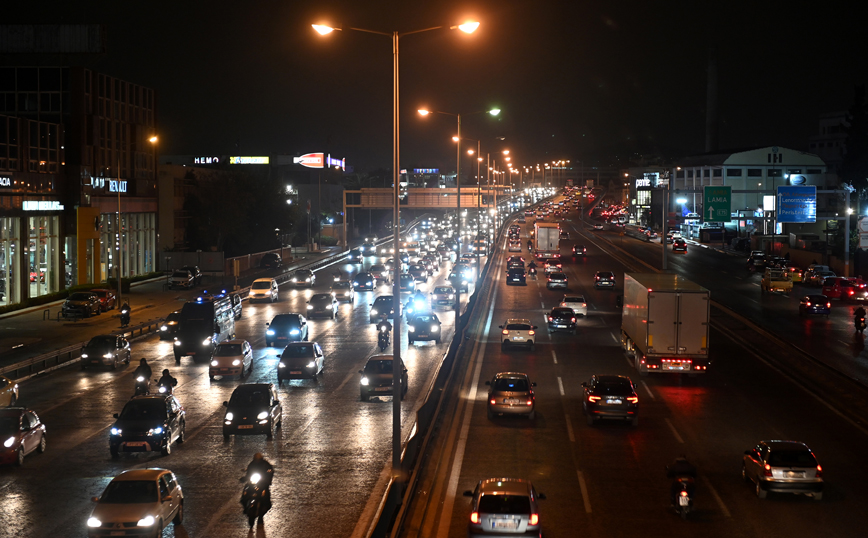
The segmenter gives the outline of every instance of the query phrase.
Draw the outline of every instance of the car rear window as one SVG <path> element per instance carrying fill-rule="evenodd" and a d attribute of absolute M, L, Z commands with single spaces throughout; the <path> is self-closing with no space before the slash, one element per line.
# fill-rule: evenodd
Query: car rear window
<path fill-rule="evenodd" d="M 479 499 L 478 512 L 488 514 L 529 514 L 531 505 L 528 497 L 519 495 L 484 495 Z"/>
<path fill-rule="evenodd" d="M 517 392 L 528 391 L 528 384 L 526 379 L 503 378 L 499 379 L 496 379 L 494 383 L 494 390 L 501 391 L 508 391 Z"/>
<path fill-rule="evenodd" d="M 551 313 L 555 316 L 572 316 L 574 312 L 569 308 L 564 307 L 560 308 L 554 308 Z"/>
<path fill-rule="evenodd" d="M 594 387 L 595 393 L 602 394 L 622 395 L 632 393 L 632 388 L 628 383 L 610 382 L 605 383 L 597 383 Z"/>
<path fill-rule="evenodd" d="M 767 463 L 773 466 L 786 466 L 813 467 L 817 465 L 816 459 L 811 452 L 803 450 L 776 450 L 770 453 Z"/>
<path fill-rule="evenodd" d="M 531 330 L 531 326 L 526 324 L 508 324 L 506 328 L 508 329 L 506 330 L 513 330 L 526 331 Z"/>

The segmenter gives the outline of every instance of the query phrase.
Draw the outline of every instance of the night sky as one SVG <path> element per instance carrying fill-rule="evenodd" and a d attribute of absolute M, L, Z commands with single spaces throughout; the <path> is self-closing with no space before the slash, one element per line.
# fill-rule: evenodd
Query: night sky
<path fill-rule="evenodd" d="M 721 149 L 771 145 L 807 149 L 807 137 L 818 131 L 818 113 L 846 110 L 852 102 L 854 85 L 866 83 L 868 63 L 859 13 L 831 10 L 836 3 L 808 2 L 486 1 L 260 1 L 40 2 L 35 0 L 4 7 L 4 24 L 33 23 L 106 24 L 109 50 L 104 57 L 68 60 L 157 90 L 161 154 L 296 154 L 328 150 L 363 172 L 391 166 L 391 38 L 346 30 L 321 37 L 309 27 L 314 21 L 388 32 L 403 32 L 475 19 L 483 23 L 474 35 L 442 29 L 401 39 L 401 90 L 402 167 L 454 169 L 455 118 L 441 115 L 422 118 L 414 111 L 422 106 L 463 114 L 463 136 L 482 140 L 483 153 L 510 149 L 517 165 L 559 159 L 618 166 L 631 152 L 658 153 L 672 157 L 704 151 L 707 58 L 710 44 L 718 47 Z M 503 111 L 498 119 L 469 114 L 496 106 Z"/>

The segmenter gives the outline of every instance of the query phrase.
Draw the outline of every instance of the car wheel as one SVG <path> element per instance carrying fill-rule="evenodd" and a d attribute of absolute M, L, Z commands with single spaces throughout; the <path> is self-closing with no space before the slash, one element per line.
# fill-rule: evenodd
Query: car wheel
<path fill-rule="evenodd" d="M 45 434 L 43 433 L 38 446 L 37 447 L 37 451 L 40 453 L 44 453 L 46 448 L 47 443 Z"/>
<path fill-rule="evenodd" d="M 112 365 L 112 369 L 115 370 L 117 369 L 118 365 L 117 357 L 115 357 Z"/>
<path fill-rule="evenodd" d="M 755 485 L 756 491 L 756 496 L 760 499 L 765 499 L 767 496 L 767 491 L 764 490 L 761 485 L 761 481 L 757 480 Z"/>
<path fill-rule="evenodd" d="M 274 426 L 273 424 L 269 424 L 269 428 L 266 434 L 266 439 L 269 440 L 273 440 Z"/>
<path fill-rule="evenodd" d="M 184 504 L 182 501 L 179 505 L 178 510 L 175 516 L 172 521 L 175 526 L 183 524 L 184 510 Z"/>
<path fill-rule="evenodd" d="M 162 449 L 161 452 L 163 456 L 168 456 L 170 455 L 172 450 L 171 447 L 171 431 L 167 431 L 166 434 L 166 441 L 165 445 Z"/>
<path fill-rule="evenodd" d="M 748 475 L 746 470 L 746 466 L 743 464 L 742 466 L 741 475 L 744 482 L 749 482 L 751 481 Z"/>
<path fill-rule="evenodd" d="M 178 436 L 177 441 L 179 444 L 183 444 L 185 441 L 185 423 L 181 424 L 180 432 Z"/>
<path fill-rule="evenodd" d="M 22 466 L 24 463 L 25 455 L 23 446 L 18 449 L 16 456 L 15 465 L 18 466 Z"/>

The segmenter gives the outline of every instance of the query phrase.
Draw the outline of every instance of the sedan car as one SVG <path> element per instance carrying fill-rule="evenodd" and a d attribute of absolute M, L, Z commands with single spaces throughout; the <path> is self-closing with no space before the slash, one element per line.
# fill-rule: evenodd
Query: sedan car
<path fill-rule="evenodd" d="M 600 223 L 596 223 L 593 225 L 593 229 L 597 231 L 601 231 L 604 229 L 604 225 Z"/>
<path fill-rule="evenodd" d="M 599 271 L 595 273 L 594 282 L 594 288 L 597 289 L 605 288 L 614 289 L 616 284 L 615 283 L 615 277 L 614 273 L 607 271 Z"/>
<path fill-rule="evenodd" d="M 308 338 L 308 331 L 307 320 L 303 315 L 296 313 L 280 314 L 274 317 L 270 324 L 266 324 L 266 345 L 270 347 L 276 344 L 281 346 L 293 341 L 306 341 Z"/>
<path fill-rule="evenodd" d="M 743 456 L 742 477 L 746 482 L 753 482 L 757 497 L 764 500 L 769 492 L 794 493 L 810 494 L 816 502 L 822 499 L 824 490 L 823 469 L 808 446 L 804 443 L 793 441 L 770 440 L 759 442 L 753 449 L 745 451 Z"/>
<path fill-rule="evenodd" d="M 511 252 L 522 252 L 522 244 L 520 239 L 513 239 L 509 241 L 508 247 L 508 251 Z"/>
<path fill-rule="evenodd" d="M 338 302 L 343 301 L 353 304 L 355 296 L 355 291 L 353 287 L 353 283 L 349 281 L 338 281 L 333 283 L 329 290 L 331 294 Z"/>
<path fill-rule="evenodd" d="M 117 458 L 120 452 L 143 452 L 160 451 L 165 457 L 171 453 L 171 446 L 173 442 L 183 443 L 185 436 L 185 410 L 173 394 L 146 394 L 133 397 L 127 402 L 120 414 L 114 413 L 116 421 L 110 429 L 109 447 L 112 458 Z"/>
<path fill-rule="evenodd" d="M 291 284 L 297 287 L 306 287 L 311 288 L 315 285 L 316 279 L 316 275 L 311 270 L 305 269 L 301 269 L 294 272 L 290 280 Z"/>
<path fill-rule="evenodd" d="M 467 292 L 469 287 L 469 279 L 466 275 L 459 271 L 457 271 L 453 268 L 449 275 L 448 279 L 453 288 L 461 292 Z"/>
<path fill-rule="evenodd" d="M 90 317 L 92 315 L 99 315 L 101 312 L 101 304 L 98 296 L 92 292 L 74 292 L 66 299 L 62 305 L 62 318 Z"/>
<path fill-rule="evenodd" d="M 570 308 L 557 306 L 553 308 L 546 316 L 549 332 L 553 332 L 562 330 L 569 332 L 575 332 L 577 319 L 574 311 Z"/>
<path fill-rule="evenodd" d="M 506 272 L 506 285 L 526 285 L 526 271 L 522 268 L 509 268 Z"/>
<path fill-rule="evenodd" d="M 324 354 L 318 343 L 302 343 L 291 343 L 286 346 L 281 354 L 277 355 L 279 361 L 277 367 L 278 386 L 286 379 L 298 379 L 305 378 L 316 379 L 318 375 L 323 373 L 324 365 Z"/>
<path fill-rule="evenodd" d="M 672 241 L 672 252 L 687 252 L 687 242 L 682 238 L 677 238 Z"/>
<path fill-rule="evenodd" d="M 112 335 L 99 335 L 92 338 L 81 350 L 81 365 L 82 371 L 93 366 L 110 366 L 113 370 L 117 368 L 118 364 L 129 364 L 131 359 L 131 348 L 128 340 L 120 336 Z"/>
<path fill-rule="evenodd" d="M 117 298 L 114 291 L 109 289 L 93 289 L 89 291 L 96 294 L 99 299 L 101 311 L 105 312 L 116 308 Z"/>
<path fill-rule="evenodd" d="M 172 340 L 179 330 L 179 324 L 181 317 L 181 311 L 175 311 L 168 315 L 160 326 L 159 333 L 160 340 Z"/>
<path fill-rule="evenodd" d="M 564 273 L 560 272 L 555 272 L 548 275 L 547 283 L 546 285 L 547 289 L 568 289 L 568 278 Z"/>
<path fill-rule="evenodd" d="M 450 309 L 454 308 L 457 300 L 458 294 L 454 288 L 450 286 L 439 286 L 434 288 L 434 290 L 431 294 L 431 304 L 432 308 L 445 308 Z"/>
<path fill-rule="evenodd" d="M 376 284 L 376 280 L 374 276 L 369 272 L 359 272 L 353 279 L 353 286 L 356 291 L 374 291 Z"/>
<path fill-rule="evenodd" d="M 436 314 L 430 313 L 423 313 L 412 316 L 408 321 L 408 345 L 420 340 L 429 341 L 434 340 L 438 345 L 441 341 L 441 323 Z"/>
<path fill-rule="evenodd" d="M 383 295 L 376 298 L 374 302 L 370 306 L 372 307 L 369 314 L 369 319 L 370 323 L 376 323 L 380 320 L 380 316 L 385 313 L 387 319 L 394 319 L 394 299 L 392 295 Z M 398 315 L 401 315 L 400 311 Z"/>
<path fill-rule="evenodd" d="M 215 376 L 230 376 L 235 375 L 240 379 L 244 377 L 246 371 L 249 376 L 253 369 L 253 361 L 252 346 L 245 340 L 235 339 L 219 343 L 215 348 L 211 358 L 209 369 L 209 379 L 213 380 Z"/>
<path fill-rule="evenodd" d="M 528 480 L 498 477 L 480 481 L 474 491 L 464 491 L 463 495 L 472 498 L 470 515 L 467 534 L 468 538 L 496 536 L 501 537 L 513 536 L 530 537 L 538 537 L 542 536 L 538 501 L 547 498 L 543 493 L 537 493 L 533 485 Z"/>
<path fill-rule="evenodd" d="M 584 245 L 574 245 L 572 248 L 572 254 L 575 258 L 580 256 L 584 257 L 586 254 L 586 249 Z"/>
<path fill-rule="evenodd" d="M 572 309 L 576 316 L 587 316 L 587 303 L 583 295 L 565 295 L 558 306 L 564 307 Z"/>
<path fill-rule="evenodd" d="M 496 373 L 491 381 L 486 381 L 485 384 L 489 387 L 487 411 L 489 420 L 496 415 L 522 415 L 531 420 L 535 418 L 535 397 L 533 388 L 537 383 L 531 383 L 527 374 L 515 372 Z"/>
<path fill-rule="evenodd" d="M 362 377 L 360 379 L 360 395 L 361 401 L 368 401 L 371 396 L 394 396 L 393 377 L 393 365 L 394 363 L 392 355 L 374 355 L 369 358 L 365 365 L 364 369 L 359 371 Z M 401 366 L 402 369 L 400 383 L 401 383 L 401 400 L 406 395 L 408 388 L 408 377 L 407 370 L 402 361 Z"/>
<path fill-rule="evenodd" d="M 10 379 L 2 376 L 0 376 L 0 407 L 5 406 L 14 406 L 18 400 L 19 394 L 19 385 Z"/>
<path fill-rule="evenodd" d="M 0 449 L 0 464 L 7 464 L 12 463 L 19 466 L 23 465 L 25 457 L 34 451 L 43 453 L 46 447 L 45 428 L 36 414 L 32 411 L 23 407 L 2 407 L 0 411 L 0 438 L 4 441 Z"/>
<path fill-rule="evenodd" d="M 383 264 L 376 264 L 371 266 L 370 270 L 370 274 L 374 277 L 377 285 L 387 284 L 391 281 L 391 277 L 390 270 Z"/>
<path fill-rule="evenodd" d="M 348 261 L 351 263 L 361 263 L 363 256 L 363 254 L 360 248 L 352 248 L 348 253 Z"/>
<path fill-rule="evenodd" d="M 809 295 L 801 297 L 799 305 L 799 315 L 814 314 L 829 316 L 831 309 L 831 303 L 826 295 Z"/>
<path fill-rule="evenodd" d="M 336 298 L 330 293 L 322 293 L 318 294 L 314 294 L 307 303 L 307 315 L 308 319 L 312 319 L 316 317 L 325 317 L 335 320 L 338 314 L 338 308 L 339 304 Z"/>
<path fill-rule="evenodd" d="M 535 331 L 538 327 L 531 324 L 530 320 L 526 319 L 507 319 L 505 324 L 498 326 L 502 331 L 501 339 L 502 345 L 502 350 L 506 350 L 509 346 L 522 346 L 529 347 L 531 351 L 535 350 Z"/>
<path fill-rule="evenodd" d="M 91 498 L 97 504 L 87 522 L 89 538 L 112 536 L 162 536 L 164 528 L 171 522 L 175 525 L 182 525 L 184 514 L 184 495 L 175 475 L 172 471 L 160 468 L 126 470 L 110 482 L 101 496 Z"/>
<path fill-rule="evenodd" d="M 546 275 L 551 275 L 549 274 L 555 273 L 562 272 L 562 264 L 555 260 L 547 260 L 544 265 L 544 271 Z"/>
<path fill-rule="evenodd" d="M 593 425 L 596 419 L 613 419 L 630 420 L 633 426 L 637 426 L 639 418 L 638 396 L 630 378 L 625 376 L 607 375 L 598 376 L 594 374 L 588 382 L 583 382 L 583 409 L 588 425 Z"/>
<path fill-rule="evenodd" d="M 235 388 L 229 401 L 224 401 L 223 405 L 227 408 L 223 420 L 223 434 L 224 440 L 228 440 L 231 434 L 265 434 L 267 439 L 272 439 L 274 431 L 282 426 L 282 407 L 277 390 L 272 383 L 257 383 L 255 384 L 244 384 Z"/>
<path fill-rule="evenodd" d="M 415 264 L 410 266 L 408 270 L 408 274 L 418 283 L 427 283 L 429 276 L 428 269 L 423 265 L 419 264 Z"/>
<path fill-rule="evenodd" d="M 401 274 L 399 281 L 399 286 L 400 291 L 405 292 L 412 292 L 416 290 L 416 284 L 415 280 L 411 275 L 407 274 Z"/>

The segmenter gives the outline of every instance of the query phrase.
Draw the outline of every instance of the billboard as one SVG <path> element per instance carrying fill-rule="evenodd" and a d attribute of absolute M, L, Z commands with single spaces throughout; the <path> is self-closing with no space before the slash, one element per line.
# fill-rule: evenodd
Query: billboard
<path fill-rule="evenodd" d="M 779 223 L 812 223 L 816 222 L 816 207 L 817 203 L 816 186 L 777 186 L 777 201 L 776 205 L 777 209 L 776 221 Z"/>
<path fill-rule="evenodd" d="M 301 165 L 310 168 L 318 168 L 331 167 L 333 166 L 342 170 L 346 170 L 345 159 L 335 159 L 330 156 L 320 152 L 321 153 L 310 153 L 297 157 L 293 157 L 293 163 Z"/>

